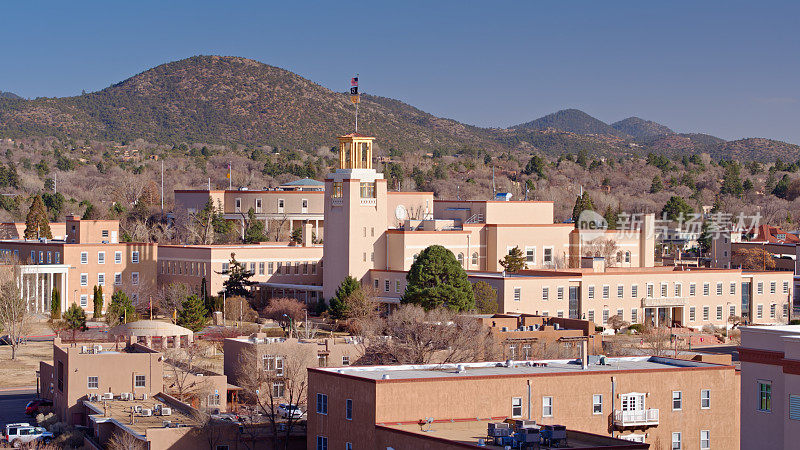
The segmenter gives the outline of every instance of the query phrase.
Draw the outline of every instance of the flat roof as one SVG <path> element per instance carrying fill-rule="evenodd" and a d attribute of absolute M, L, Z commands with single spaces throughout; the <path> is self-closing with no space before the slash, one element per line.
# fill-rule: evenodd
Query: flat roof
<path fill-rule="evenodd" d="M 355 366 L 336 368 L 318 368 L 312 369 L 370 380 L 401 380 L 451 378 L 529 376 L 552 374 L 575 374 L 597 372 L 708 368 L 730 367 L 724 365 L 688 360 L 648 356 L 641 357 L 620 357 L 606 358 L 606 364 L 593 363 L 588 365 L 587 369 L 582 369 L 580 361 L 575 359 L 528 361 L 512 361 L 511 367 L 505 362 L 494 362 L 451 364 L 409 365 L 387 366 Z"/>
<path fill-rule="evenodd" d="M 488 424 L 502 421 L 503 420 L 479 419 L 452 421 L 448 420 L 436 421 L 429 425 L 410 424 L 406 423 L 400 424 L 387 423 L 380 426 L 406 433 L 414 434 L 423 439 L 442 439 L 470 447 L 494 449 L 503 449 L 503 446 L 496 446 L 487 438 Z M 601 435 L 582 432 L 567 429 L 567 441 L 558 448 L 595 448 L 612 447 L 617 448 L 629 446 L 633 448 L 642 448 L 642 444 Z M 478 446 L 479 439 L 483 439 L 485 445 Z"/>
<path fill-rule="evenodd" d="M 176 423 L 183 427 L 187 426 L 194 427 L 201 425 L 198 419 L 191 411 L 186 411 L 160 400 L 159 394 L 144 400 L 113 400 L 93 402 L 84 401 L 85 405 L 96 414 L 90 414 L 93 421 L 99 423 L 110 421 L 142 438 L 146 435 L 146 430 L 154 428 L 166 428 L 163 423 L 168 420 L 174 427 Z M 140 413 L 134 413 L 131 425 L 131 409 L 135 406 L 140 406 L 144 409 L 150 409 L 154 414 L 150 416 L 144 416 Z M 165 416 L 156 414 L 156 405 L 165 408 L 170 408 L 172 414 Z M 104 404 L 107 405 L 108 415 L 104 415 Z"/>

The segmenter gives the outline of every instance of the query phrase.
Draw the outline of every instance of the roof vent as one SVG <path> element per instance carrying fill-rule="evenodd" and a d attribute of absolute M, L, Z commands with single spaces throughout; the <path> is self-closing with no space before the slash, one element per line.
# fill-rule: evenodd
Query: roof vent
<path fill-rule="evenodd" d="M 508 359 L 507 361 L 506 359 L 505 366 L 508 367 L 513 367 L 514 361 L 512 359 Z"/>
<path fill-rule="evenodd" d="M 463 364 L 459 364 L 458 363 L 456 372 L 459 373 L 464 373 L 466 370 L 466 366 Z"/>
<path fill-rule="evenodd" d="M 388 374 L 383 374 L 381 378 L 384 380 L 386 380 L 390 379 L 390 375 Z"/>

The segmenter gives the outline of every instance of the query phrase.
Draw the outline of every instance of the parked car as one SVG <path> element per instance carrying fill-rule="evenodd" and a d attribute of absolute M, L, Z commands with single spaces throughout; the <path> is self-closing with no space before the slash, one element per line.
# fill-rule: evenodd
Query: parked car
<path fill-rule="evenodd" d="M 278 413 L 281 418 L 286 418 L 299 419 L 303 417 L 303 413 L 301 409 L 297 405 L 289 404 L 282 404 L 284 403 L 278 405 Z"/>
<path fill-rule="evenodd" d="M 5 430 L 4 440 L 15 447 L 18 447 L 24 444 L 36 441 L 48 442 L 53 438 L 53 434 L 40 427 L 31 426 L 29 423 L 14 423 L 10 424 L 7 424 Z"/>
<path fill-rule="evenodd" d="M 41 412 L 46 412 L 48 408 L 54 406 L 51 400 L 38 398 L 31 401 L 26 405 L 25 412 L 28 416 L 33 416 Z"/>

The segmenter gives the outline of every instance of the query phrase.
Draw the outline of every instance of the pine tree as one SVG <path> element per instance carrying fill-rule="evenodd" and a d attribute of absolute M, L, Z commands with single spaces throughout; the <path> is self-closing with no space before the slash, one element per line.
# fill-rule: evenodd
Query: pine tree
<path fill-rule="evenodd" d="M 265 231 L 265 226 L 264 222 L 256 218 L 254 209 L 251 207 L 248 211 L 248 216 L 247 227 L 244 238 L 244 243 L 250 244 L 268 241 L 269 239 Z"/>
<path fill-rule="evenodd" d="M 510 273 L 516 273 L 525 268 L 525 256 L 522 252 L 518 246 L 517 246 L 510 250 L 508 254 L 504 256 L 504 258 L 499 261 L 500 265 L 504 268 L 504 270 Z"/>
<path fill-rule="evenodd" d="M 576 201 L 573 210 L 572 218 L 576 228 L 579 226 L 579 219 L 582 212 L 586 210 L 594 210 L 593 202 L 587 191 L 584 191 L 583 194 L 576 197 Z"/>
<path fill-rule="evenodd" d="M 348 275 L 340 284 L 333 298 L 330 299 L 328 311 L 331 317 L 335 319 L 342 319 L 346 317 L 347 313 L 347 306 L 345 300 L 354 292 L 361 289 L 361 284 L 353 277 Z"/>
<path fill-rule="evenodd" d="M 106 311 L 106 321 L 110 327 L 138 320 L 138 317 L 130 299 L 123 291 L 117 291 L 112 295 L 111 302 Z"/>
<path fill-rule="evenodd" d="M 219 294 L 225 293 L 228 297 L 239 296 L 247 298 L 251 298 L 251 293 L 248 288 L 254 284 L 250 279 L 254 274 L 246 269 L 246 268 L 235 259 L 235 253 L 231 253 L 231 258 L 229 264 L 229 268 L 227 272 L 228 277 L 223 283 L 224 290 Z"/>
<path fill-rule="evenodd" d="M 24 235 L 25 239 L 38 239 L 43 237 L 48 239 L 52 239 L 52 233 L 49 226 L 49 217 L 41 196 L 38 195 L 33 197 L 29 211 L 26 217 L 26 227 L 24 231 Z"/>
<path fill-rule="evenodd" d="M 102 316 L 103 307 L 104 303 L 102 286 L 95 286 L 94 291 L 94 307 L 93 316 L 95 319 Z"/>
<path fill-rule="evenodd" d="M 73 303 L 64 315 L 64 322 L 66 330 L 72 330 L 72 339 L 74 343 L 76 339 L 76 331 L 85 331 L 88 329 L 86 325 L 86 315 L 84 310 L 75 303 Z"/>
<path fill-rule="evenodd" d="M 618 214 L 612 210 L 611 206 L 609 204 L 606 209 L 604 214 L 604 218 L 607 224 L 607 229 L 612 230 L 616 230 L 618 226 L 617 218 Z"/>
<path fill-rule="evenodd" d="M 177 324 L 196 332 L 202 330 L 208 322 L 207 310 L 202 299 L 196 295 L 191 295 L 185 300 L 183 302 L 177 318 Z"/>
<path fill-rule="evenodd" d="M 661 178 L 657 175 L 653 177 L 650 189 L 650 193 L 657 193 L 663 190 L 663 184 Z"/>
<path fill-rule="evenodd" d="M 52 292 L 51 301 L 51 319 L 61 319 L 61 303 L 60 292 L 55 287 Z"/>
<path fill-rule="evenodd" d="M 446 307 L 457 312 L 468 311 L 474 308 L 474 293 L 466 273 L 451 251 L 440 245 L 432 245 L 423 250 L 412 265 L 406 277 L 408 283 L 401 302 L 416 304 L 421 306 L 428 310 L 440 307 Z"/>

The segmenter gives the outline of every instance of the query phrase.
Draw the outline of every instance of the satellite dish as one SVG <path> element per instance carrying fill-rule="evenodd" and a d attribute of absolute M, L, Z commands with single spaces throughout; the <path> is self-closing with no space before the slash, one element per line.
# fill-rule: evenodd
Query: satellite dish
<path fill-rule="evenodd" d="M 407 219 L 408 215 L 406 208 L 402 205 L 398 205 L 395 211 L 395 215 L 397 220 L 403 221 Z"/>

